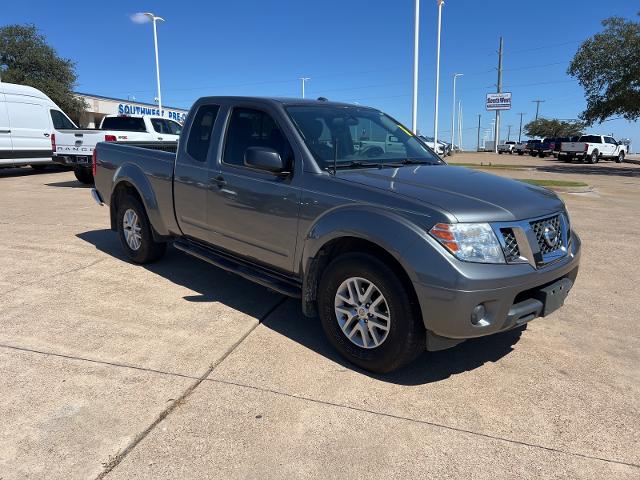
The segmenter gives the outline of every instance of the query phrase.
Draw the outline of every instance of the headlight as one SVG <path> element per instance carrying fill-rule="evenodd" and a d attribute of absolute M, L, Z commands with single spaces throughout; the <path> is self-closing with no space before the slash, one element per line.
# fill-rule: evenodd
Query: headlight
<path fill-rule="evenodd" d="M 505 258 L 498 240 L 493 230 L 489 224 L 485 223 L 466 223 L 450 224 L 440 223 L 433 226 L 429 232 L 432 236 L 450 252 L 459 259 L 464 261 L 484 263 L 505 263 Z"/>

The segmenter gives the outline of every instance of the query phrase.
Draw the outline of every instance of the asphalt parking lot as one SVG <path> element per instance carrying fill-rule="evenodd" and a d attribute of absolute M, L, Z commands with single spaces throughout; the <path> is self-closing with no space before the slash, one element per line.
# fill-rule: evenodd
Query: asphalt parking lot
<path fill-rule="evenodd" d="M 76 182 L 72 172 L 52 171 L 37 173 L 29 169 L 0 170 L 0 419 L 0 479 L 349 478 L 640 478 L 640 275 L 637 249 L 640 238 L 640 165 L 605 163 L 595 165 L 567 164 L 551 159 L 477 154 L 455 156 L 454 162 L 520 164 L 532 170 L 495 170 L 498 175 L 585 181 L 589 190 L 562 194 L 584 247 L 579 278 L 564 308 L 517 331 L 466 342 L 450 350 L 423 355 L 414 365 L 390 375 L 372 376 L 342 361 L 323 337 L 319 322 L 302 316 L 298 303 L 171 249 L 162 261 L 144 268 L 125 261 L 115 234 L 109 230 L 108 210 L 91 202 L 88 189 Z"/>

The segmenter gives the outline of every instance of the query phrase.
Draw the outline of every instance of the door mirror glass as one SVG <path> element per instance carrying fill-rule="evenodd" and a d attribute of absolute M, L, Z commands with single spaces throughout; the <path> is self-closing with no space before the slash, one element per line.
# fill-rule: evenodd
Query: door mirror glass
<path fill-rule="evenodd" d="M 245 152 L 244 164 L 248 167 L 267 171 L 275 173 L 280 173 L 284 171 L 284 163 L 279 153 L 274 149 L 267 147 L 248 147 Z"/>

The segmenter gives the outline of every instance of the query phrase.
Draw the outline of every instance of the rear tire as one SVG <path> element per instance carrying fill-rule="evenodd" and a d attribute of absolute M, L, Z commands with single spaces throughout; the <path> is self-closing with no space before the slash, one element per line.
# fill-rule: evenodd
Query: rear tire
<path fill-rule="evenodd" d="M 366 370 L 377 373 L 391 372 L 411 362 L 426 350 L 425 329 L 417 306 L 412 299 L 409 289 L 389 266 L 371 255 L 360 253 L 348 253 L 338 257 L 329 264 L 320 279 L 318 299 L 319 316 L 327 338 L 344 358 Z M 353 291 L 359 285 L 359 291 Z"/>
<path fill-rule="evenodd" d="M 76 179 L 82 183 L 89 185 L 94 183 L 94 179 L 92 171 L 88 168 L 82 167 L 74 167 L 74 172 Z"/>
<path fill-rule="evenodd" d="M 503 152 L 502 151 L 498 151 L 498 153 L 500 156 Z"/>
<path fill-rule="evenodd" d="M 518 154 L 519 156 L 523 156 L 524 154 L 524 152 L 519 151 Z"/>
<path fill-rule="evenodd" d="M 166 250 L 166 242 L 156 242 L 153 237 L 152 228 L 145 210 L 140 201 L 135 197 L 131 195 L 127 195 L 117 206 L 117 224 L 118 234 L 123 248 L 128 257 L 135 263 L 143 264 L 152 262 L 162 257 Z"/>
<path fill-rule="evenodd" d="M 615 159 L 616 163 L 623 163 L 625 157 L 624 152 L 620 152 L 618 156 Z"/>
<path fill-rule="evenodd" d="M 545 158 L 546 156 L 546 154 L 545 153 L 541 151 L 540 153 L 539 151 L 539 158 Z"/>
<path fill-rule="evenodd" d="M 594 150 L 588 158 L 588 162 L 591 164 L 595 164 L 597 163 L 599 159 L 597 150 Z"/>

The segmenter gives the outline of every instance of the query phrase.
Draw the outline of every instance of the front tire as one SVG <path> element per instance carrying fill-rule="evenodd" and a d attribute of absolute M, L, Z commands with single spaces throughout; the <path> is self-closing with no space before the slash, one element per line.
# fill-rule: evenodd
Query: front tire
<path fill-rule="evenodd" d="M 84 184 L 89 185 L 94 183 L 94 178 L 92 172 L 89 168 L 81 167 L 74 167 L 74 174 L 77 180 Z"/>
<path fill-rule="evenodd" d="M 330 263 L 324 272 L 320 281 L 318 298 L 319 316 L 327 338 L 344 358 L 366 370 L 377 373 L 391 372 L 411 362 L 425 350 L 425 328 L 409 290 L 410 286 L 404 284 L 395 272 L 383 262 L 372 256 L 360 253 L 348 253 L 340 256 Z"/>
<path fill-rule="evenodd" d="M 620 152 L 618 156 L 615 159 L 616 163 L 623 163 L 625 157 L 624 152 Z"/>
<path fill-rule="evenodd" d="M 135 263 L 144 264 L 152 262 L 159 259 L 164 255 L 166 248 L 166 242 L 157 242 L 154 240 L 149 220 L 145 210 L 140 201 L 132 195 L 127 195 L 119 204 L 117 210 L 118 234 L 123 248 L 128 257 Z"/>

